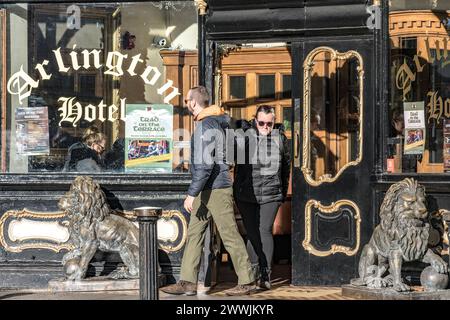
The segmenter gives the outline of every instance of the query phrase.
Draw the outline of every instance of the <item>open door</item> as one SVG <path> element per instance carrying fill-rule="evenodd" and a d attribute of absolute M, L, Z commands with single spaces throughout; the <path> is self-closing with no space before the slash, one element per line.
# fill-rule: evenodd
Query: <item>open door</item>
<path fill-rule="evenodd" d="M 292 45 L 293 62 L 294 138 L 292 267 L 292 284 L 297 285 L 334 285 L 345 283 L 357 275 L 357 265 L 362 244 L 368 241 L 361 236 L 370 232 L 363 232 L 372 226 L 370 207 L 370 177 L 372 166 L 374 141 L 372 132 L 374 115 L 372 81 L 373 55 L 372 50 L 373 38 L 358 38 L 318 41 L 310 40 Z"/>

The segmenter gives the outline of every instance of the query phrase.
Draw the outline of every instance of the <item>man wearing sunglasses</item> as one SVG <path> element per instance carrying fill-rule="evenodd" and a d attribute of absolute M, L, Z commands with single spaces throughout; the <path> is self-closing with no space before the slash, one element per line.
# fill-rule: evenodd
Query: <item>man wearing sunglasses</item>
<path fill-rule="evenodd" d="M 243 145 L 237 145 L 238 154 L 245 154 L 244 164 L 237 161 L 235 169 L 234 196 L 238 209 L 242 216 L 247 235 L 247 249 L 249 253 L 251 262 L 261 289 L 271 289 L 270 279 L 271 267 L 274 246 L 272 232 L 274 222 L 277 212 L 287 193 L 290 173 L 290 158 L 288 141 L 284 133 L 284 128 L 279 124 L 275 125 L 275 112 L 273 107 L 266 105 L 260 105 L 257 110 L 255 118 L 251 123 L 243 121 L 242 128 L 246 133 Z"/>
<path fill-rule="evenodd" d="M 162 288 L 162 291 L 170 294 L 187 295 L 196 295 L 199 265 L 205 239 L 205 233 L 210 217 L 214 220 L 225 248 L 229 252 L 236 273 L 238 277 L 238 285 L 224 292 L 228 295 L 246 295 L 252 293 L 256 288 L 249 258 L 244 242 L 238 230 L 234 212 L 232 183 L 228 165 L 225 160 L 225 129 L 229 128 L 229 118 L 219 106 L 209 105 L 209 95 L 205 87 L 201 86 L 190 89 L 184 103 L 194 117 L 195 129 L 191 139 L 191 157 L 190 170 L 193 178 L 183 207 L 191 214 L 187 234 L 187 239 L 182 260 L 180 279 L 179 283 Z"/>

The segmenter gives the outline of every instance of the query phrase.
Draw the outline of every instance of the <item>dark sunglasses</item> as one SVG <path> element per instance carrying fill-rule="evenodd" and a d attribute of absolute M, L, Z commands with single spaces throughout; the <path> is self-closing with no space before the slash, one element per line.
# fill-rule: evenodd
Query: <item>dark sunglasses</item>
<path fill-rule="evenodd" d="M 261 121 L 257 121 L 258 125 L 262 127 L 266 124 L 268 127 L 272 127 L 273 123 L 274 122 L 267 122 Z"/>

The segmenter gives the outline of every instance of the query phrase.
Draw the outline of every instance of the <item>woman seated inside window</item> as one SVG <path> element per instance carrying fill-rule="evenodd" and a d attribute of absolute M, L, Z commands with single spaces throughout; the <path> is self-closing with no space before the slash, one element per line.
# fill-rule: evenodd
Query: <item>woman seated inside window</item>
<path fill-rule="evenodd" d="M 99 131 L 99 129 L 95 127 L 89 127 L 84 133 L 81 141 L 74 144 L 68 149 L 68 157 L 64 167 L 64 171 L 75 172 L 101 172 L 105 167 L 101 154 L 105 151 L 106 139 L 105 135 Z"/>

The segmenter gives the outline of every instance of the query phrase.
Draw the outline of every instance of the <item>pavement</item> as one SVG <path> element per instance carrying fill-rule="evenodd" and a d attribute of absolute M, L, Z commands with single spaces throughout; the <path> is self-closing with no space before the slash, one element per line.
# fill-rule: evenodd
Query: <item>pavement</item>
<path fill-rule="evenodd" d="M 166 294 L 160 291 L 159 300 L 255 300 L 348 300 L 353 300 L 341 295 L 341 289 L 338 287 L 301 287 L 281 286 L 269 291 L 258 292 L 248 296 L 236 297 L 228 297 L 222 291 L 234 285 L 225 283 L 220 285 L 220 289 L 215 288 L 213 293 L 201 293 L 195 296 L 175 296 Z M 0 300 L 139 300 L 139 293 L 136 291 L 120 291 L 98 292 L 75 292 L 53 293 L 44 291 L 18 290 L 0 291 Z"/>
<path fill-rule="evenodd" d="M 200 287 L 196 296 L 177 296 L 166 294 L 160 290 L 159 295 L 159 300 L 353 300 L 342 296 L 340 287 L 330 287 L 292 286 L 290 283 L 290 265 L 275 265 L 272 278 L 272 289 L 264 291 L 260 290 L 248 296 L 236 297 L 229 297 L 225 295 L 224 291 L 229 288 L 233 287 L 236 283 L 236 277 L 231 267 L 227 265 L 222 266 L 220 272 L 221 278 L 218 284 L 208 290 Z M 112 291 L 90 292 L 60 292 L 56 293 L 50 292 L 46 289 L 40 290 L 32 290 L 22 289 L 20 290 L 0 290 L 0 300 L 139 300 L 139 293 L 137 290 L 129 291 Z"/>

